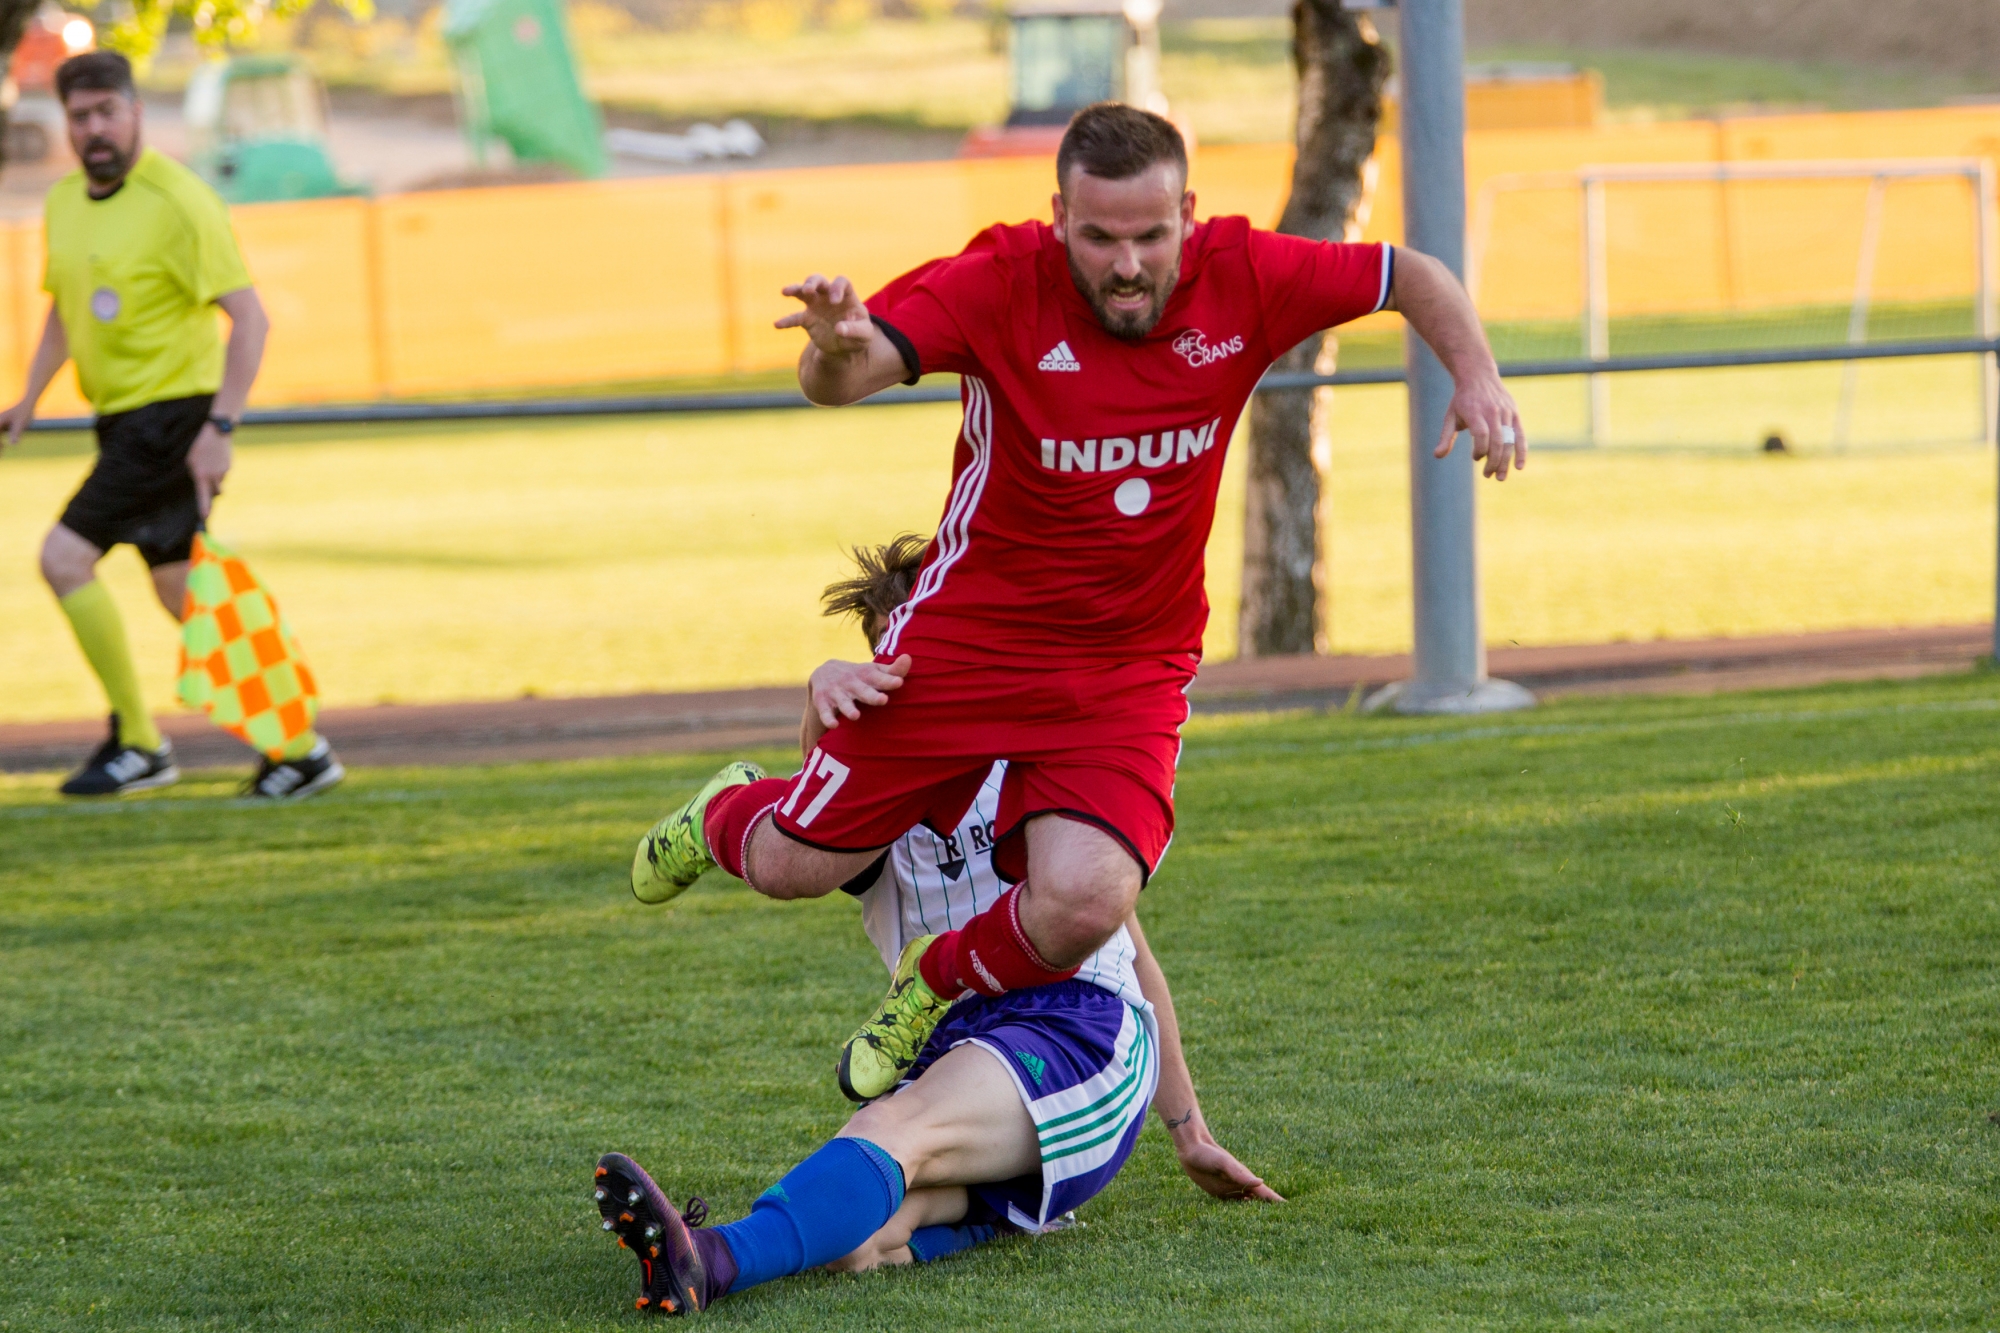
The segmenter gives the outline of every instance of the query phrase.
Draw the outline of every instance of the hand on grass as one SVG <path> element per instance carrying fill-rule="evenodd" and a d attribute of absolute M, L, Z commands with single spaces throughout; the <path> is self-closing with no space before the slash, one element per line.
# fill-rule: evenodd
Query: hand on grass
<path fill-rule="evenodd" d="M 846 277 L 826 278 L 815 273 L 800 283 L 783 287 L 782 294 L 800 301 L 805 308 L 775 321 L 775 328 L 803 328 L 818 351 L 825 357 L 846 359 L 865 354 L 871 345 L 874 329 L 866 306 Z"/>
<path fill-rule="evenodd" d="M 831 660 L 815 670 L 809 680 L 809 691 L 812 709 L 826 729 L 836 728 L 842 718 L 858 719 L 861 705 L 880 706 L 889 702 L 889 693 L 901 687 L 911 668 L 913 658 L 904 653 L 887 666 L 872 662 L 861 663 Z"/>
<path fill-rule="evenodd" d="M 186 464 L 195 482 L 199 515 L 205 520 L 209 517 L 213 500 L 220 495 L 222 482 L 232 464 L 232 449 L 230 439 L 210 424 L 204 424 L 187 456 Z"/>
<path fill-rule="evenodd" d="M 1447 409 L 1445 429 L 1433 455 L 1440 460 L 1450 454 L 1459 430 L 1471 432 L 1473 460 L 1486 463 L 1482 475 L 1504 482 L 1510 471 L 1526 467 L 1527 443 L 1518 409 L 1495 369 L 1455 376 L 1455 392 Z"/>
<path fill-rule="evenodd" d="M 1172 1137 L 1177 1157 L 1183 1170 L 1195 1184 L 1219 1200 L 1283 1202 L 1282 1198 L 1214 1139 L 1198 1109 L 1191 1105 L 1181 1116 L 1168 1116 L 1163 1108 L 1156 1106 Z"/>

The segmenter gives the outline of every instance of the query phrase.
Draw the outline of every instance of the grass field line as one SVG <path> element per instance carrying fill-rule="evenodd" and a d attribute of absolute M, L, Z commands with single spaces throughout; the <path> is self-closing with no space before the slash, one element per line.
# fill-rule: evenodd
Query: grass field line
<path fill-rule="evenodd" d="M 1967 700 L 1905 705 L 1747 713 L 1638 722 L 1565 723 L 1518 726 L 1494 725 L 1351 741 L 1305 742 L 1261 742 L 1254 747 L 1255 753 L 1341 754 L 1497 739 L 1560 737 L 1584 735 L 1636 735 L 1748 725 L 1851 720 L 1898 714 L 1988 712 L 2000 709 L 2000 700 Z M 1231 759 L 1250 751 L 1249 746 L 1201 744 L 1200 749 L 1183 754 L 1181 768 L 1189 767 L 1188 759 Z M 1263 722 L 1285 714 L 1244 714 Z M 1292 716 L 1310 716 L 1306 710 L 1297 710 Z"/>

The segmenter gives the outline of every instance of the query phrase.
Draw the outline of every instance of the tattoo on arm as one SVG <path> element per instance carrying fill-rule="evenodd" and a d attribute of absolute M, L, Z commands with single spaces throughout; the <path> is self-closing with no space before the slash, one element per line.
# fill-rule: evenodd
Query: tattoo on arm
<path fill-rule="evenodd" d="M 1178 1128 L 1191 1122 L 1194 1118 L 1196 1113 L 1195 1108 L 1190 1107 L 1181 1117 L 1163 1117 L 1165 1125 L 1169 1130 Z"/>

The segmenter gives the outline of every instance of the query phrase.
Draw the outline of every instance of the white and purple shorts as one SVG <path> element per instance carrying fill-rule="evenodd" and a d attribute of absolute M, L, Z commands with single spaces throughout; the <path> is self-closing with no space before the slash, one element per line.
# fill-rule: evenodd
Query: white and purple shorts
<path fill-rule="evenodd" d="M 1040 1174 L 971 1188 L 971 1194 L 1010 1226 L 1031 1233 L 1053 1228 L 1051 1224 L 1101 1191 L 1119 1171 L 1137 1141 L 1158 1082 L 1158 1036 L 1154 1015 L 1093 984 L 1072 980 L 995 997 L 971 996 L 954 1004 L 932 1035 L 911 1072 L 911 1080 L 949 1050 L 969 1042 L 987 1049 L 1008 1069 L 1039 1134 L 1043 1161 Z"/>

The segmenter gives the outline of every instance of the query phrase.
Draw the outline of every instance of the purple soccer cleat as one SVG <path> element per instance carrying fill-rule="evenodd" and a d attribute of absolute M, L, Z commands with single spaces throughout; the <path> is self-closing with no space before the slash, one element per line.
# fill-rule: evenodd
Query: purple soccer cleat
<path fill-rule="evenodd" d="M 594 1195 L 606 1231 L 615 1233 L 620 1245 L 636 1254 L 642 1266 L 642 1288 L 635 1307 L 668 1315 L 680 1315 L 705 1309 L 716 1294 L 692 1231 L 706 1219 L 706 1202 L 692 1197 L 685 1212 L 675 1209 L 645 1170 L 629 1157 L 615 1152 L 603 1155 L 596 1166 Z"/>

